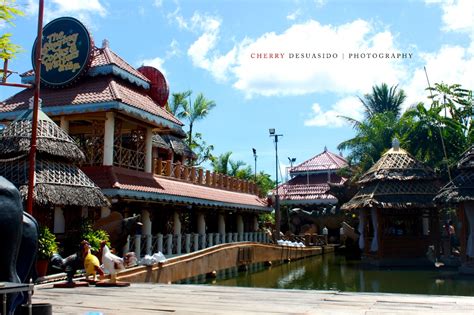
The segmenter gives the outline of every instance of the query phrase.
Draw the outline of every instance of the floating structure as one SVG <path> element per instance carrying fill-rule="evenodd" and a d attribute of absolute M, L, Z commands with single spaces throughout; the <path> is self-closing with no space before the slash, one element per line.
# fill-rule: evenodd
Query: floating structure
<path fill-rule="evenodd" d="M 110 49 L 108 41 L 104 40 L 101 47 L 96 47 L 89 36 L 78 26 L 63 28 L 70 23 L 81 23 L 73 18 L 58 18 L 44 27 L 48 46 L 60 49 L 62 41 L 78 51 L 78 59 L 62 60 L 69 66 L 62 69 L 57 59 L 65 58 L 60 51 L 50 49 L 42 64 L 42 87 L 41 91 L 42 109 L 54 121 L 77 143 L 85 158 L 80 168 L 102 191 L 110 202 L 110 206 L 103 204 L 98 210 L 86 205 L 64 218 L 66 228 L 78 215 L 93 218 L 107 217 L 114 210 L 126 217 L 140 213 L 143 224 L 141 242 L 136 248 L 143 253 L 158 250 L 163 242 L 163 235 L 170 234 L 171 254 L 179 253 L 181 248 L 203 248 L 210 244 L 243 240 L 246 234 L 258 231 L 258 214 L 272 211 L 265 199 L 261 198 L 254 183 L 215 173 L 191 165 L 196 156 L 186 143 L 182 122 L 164 108 L 169 91 L 166 80 L 159 70 L 149 67 L 134 68 Z M 0 106 L 0 120 L 7 125 L 24 113 L 33 94 L 33 89 L 25 89 L 2 102 Z M 184 234 L 198 234 L 197 245 L 181 246 L 185 238 Z M 34 83 L 34 69 L 21 75 L 23 83 Z M 64 219 L 57 211 L 51 221 L 41 223 L 51 225 Z M 78 200 L 91 197 L 77 189 L 73 193 Z M 76 29 L 80 29 L 77 36 L 71 36 Z M 70 78 L 68 72 L 75 72 Z M 57 35 L 48 36 L 49 32 Z"/>
<path fill-rule="evenodd" d="M 359 217 L 359 246 L 363 251 L 363 259 L 381 265 L 404 265 L 430 263 L 425 257 L 429 246 L 439 244 L 439 224 L 438 213 L 433 199 L 439 188 L 435 174 L 432 170 L 399 147 L 399 142 L 395 138 L 392 148 L 385 153 L 361 178 L 358 182 L 360 189 L 353 198 L 342 206 L 343 210 L 356 211 Z"/>
<path fill-rule="evenodd" d="M 458 172 L 457 176 L 441 189 L 434 199 L 435 202 L 447 205 L 453 205 L 457 207 L 457 215 L 461 224 L 460 235 L 460 250 L 461 264 L 460 271 L 464 273 L 474 274 L 474 146 L 471 146 L 461 157 L 457 165 Z"/>

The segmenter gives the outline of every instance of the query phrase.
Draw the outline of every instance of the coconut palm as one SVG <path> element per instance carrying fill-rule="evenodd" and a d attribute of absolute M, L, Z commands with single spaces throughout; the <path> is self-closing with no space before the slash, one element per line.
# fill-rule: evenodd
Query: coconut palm
<path fill-rule="evenodd" d="M 365 109 L 366 119 L 378 114 L 386 112 L 391 112 L 399 116 L 400 114 L 402 104 L 406 98 L 405 92 L 402 90 L 398 90 L 398 85 L 393 86 L 389 88 L 385 82 L 380 85 L 376 85 L 372 87 L 372 94 L 365 94 L 363 98 L 359 98 L 363 105 Z"/>
<path fill-rule="evenodd" d="M 173 114 L 173 115 L 178 116 L 181 111 L 182 111 L 183 107 L 188 105 L 188 101 L 187 100 L 190 96 L 192 92 L 191 90 L 189 90 L 182 92 L 172 93 L 172 98 L 173 96 L 172 102 L 167 104 L 168 106 L 168 111 Z"/>
<path fill-rule="evenodd" d="M 206 98 L 202 93 L 199 93 L 193 103 L 189 102 L 182 102 L 182 111 L 178 113 L 178 117 L 186 119 L 188 123 L 189 127 L 188 138 L 188 143 L 190 147 L 193 143 L 192 139 L 193 135 L 193 126 L 195 122 L 204 118 L 207 116 L 211 109 L 215 107 L 216 105 L 214 101 Z"/>

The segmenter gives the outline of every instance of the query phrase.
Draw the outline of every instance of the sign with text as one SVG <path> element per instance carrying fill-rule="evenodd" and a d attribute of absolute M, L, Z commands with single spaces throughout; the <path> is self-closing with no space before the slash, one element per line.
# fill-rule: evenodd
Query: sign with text
<path fill-rule="evenodd" d="M 76 80 L 86 71 L 90 64 L 93 44 L 90 34 L 82 23 L 76 19 L 69 17 L 62 17 L 49 22 L 43 29 L 42 45 L 41 78 L 41 83 L 49 87 L 55 88 L 65 86 L 70 84 Z M 33 67 L 35 71 L 36 41 L 35 41 L 32 54 Z"/>

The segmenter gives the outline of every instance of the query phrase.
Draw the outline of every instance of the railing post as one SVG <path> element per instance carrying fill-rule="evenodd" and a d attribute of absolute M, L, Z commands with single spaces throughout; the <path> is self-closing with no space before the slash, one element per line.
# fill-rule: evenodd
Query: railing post
<path fill-rule="evenodd" d="M 200 168 L 198 170 L 198 182 L 199 184 L 203 184 L 203 170 L 204 169 Z"/>
<path fill-rule="evenodd" d="M 181 163 L 177 163 L 175 164 L 174 173 L 174 178 L 179 179 L 181 178 L 181 174 L 182 170 Z"/>
<path fill-rule="evenodd" d="M 208 247 L 212 247 L 213 245 L 213 237 L 214 237 L 213 233 L 208 233 Z"/>
<path fill-rule="evenodd" d="M 146 254 L 148 255 L 152 255 L 152 235 L 146 235 Z"/>
<path fill-rule="evenodd" d="M 137 257 L 137 258 L 141 258 L 141 235 L 139 234 L 137 235 L 135 235 L 135 239 L 134 250 Z"/>
<path fill-rule="evenodd" d="M 171 177 L 172 162 L 171 160 L 167 160 L 166 162 L 165 160 L 165 173 L 164 175 L 169 177 L 170 175 Z"/>
<path fill-rule="evenodd" d="M 227 241 L 228 243 L 232 243 L 233 241 L 233 234 L 229 232 L 227 236 Z"/>
<path fill-rule="evenodd" d="M 198 251 L 199 249 L 199 234 L 193 234 L 194 247 L 194 251 Z"/>
<path fill-rule="evenodd" d="M 206 186 L 210 186 L 211 184 L 211 177 L 210 173 L 211 174 L 209 170 L 206 170 L 205 182 Z"/>
<path fill-rule="evenodd" d="M 238 242 L 239 241 L 238 237 L 238 233 L 233 233 L 233 238 L 232 236 L 233 242 Z"/>
<path fill-rule="evenodd" d="M 163 253 L 163 234 L 157 234 L 157 251 Z"/>
<path fill-rule="evenodd" d="M 240 242 L 244 241 L 244 233 L 239 233 L 238 236 L 238 241 Z"/>
<path fill-rule="evenodd" d="M 177 248 L 176 252 L 179 256 L 181 254 L 182 248 L 182 236 L 181 234 L 177 234 L 176 237 L 176 248 Z"/>
<path fill-rule="evenodd" d="M 155 174 L 160 175 L 162 175 L 163 167 L 162 163 L 162 159 L 160 158 L 156 159 L 155 160 Z"/>
<path fill-rule="evenodd" d="M 185 166 L 184 166 L 182 175 L 182 179 L 186 180 L 184 181 L 189 181 L 189 168 Z"/>
<path fill-rule="evenodd" d="M 220 243 L 220 233 L 215 233 L 215 240 L 214 244 L 216 245 L 219 245 Z"/>
<path fill-rule="evenodd" d="M 205 249 L 206 247 L 206 235 L 204 234 L 200 234 L 199 236 L 201 240 L 201 249 Z"/>
<path fill-rule="evenodd" d="M 243 239 L 246 243 L 248 240 L 248 232 L 244 232 L 243 235 Z"/>
<path fill-rule="evenodd" d="M 196 179 L 196 169 L 195 167 L 191 167 L 190 170 L 191 174 L 190 172 L 190 181 L 193 183 L 195 183 Z"/>
<path fill-rule="evenodd" d="M 185 251 L 186 253 L 190 253 L 191 250 L 190 245 L 191 239 L 191 235 L 189 234 L 185 234 Z"/>
<path fill-rule="evenodd" d="M 129 252 L 130 252 L 130 235 L 127 236 L 126 244 L 124 245 L 123 252 L 125 254 Z"/>
<path fill-rule="evenodd" d="M 173 243 L 173 234 L 167 234 L 166 237 L 167 253 L 165 254 L 169 255 L 172 255 Z"/>

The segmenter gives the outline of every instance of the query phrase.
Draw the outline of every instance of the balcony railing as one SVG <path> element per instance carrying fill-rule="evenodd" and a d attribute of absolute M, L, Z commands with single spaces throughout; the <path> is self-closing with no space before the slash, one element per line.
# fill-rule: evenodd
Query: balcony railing
<path fill-rule="evenodd" d="M 226 190 L 259 195 L 259 190 L 255 183 L 233 177 L 218 173 L 211 172 L 208 170 L 204 171 L 203 169 L 184 165 L 180 163 L 174 163 L 170 160 L 154 159 L 154 174 L 162 176 L 169 177 L 194 184 L 203 185 L 210 187 Z"/>

